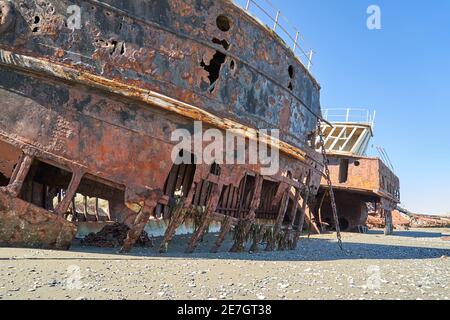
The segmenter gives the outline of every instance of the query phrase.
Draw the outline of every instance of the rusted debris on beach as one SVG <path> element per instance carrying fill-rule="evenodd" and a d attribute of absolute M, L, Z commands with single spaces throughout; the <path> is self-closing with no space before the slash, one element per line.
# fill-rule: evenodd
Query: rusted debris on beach
<path fill-rule="evenodd" d="M 0 190 L 0 246 L 12 246 L 51 249 L 64 250 L 70 248 L 72 242 L 76 235 L 76 226 L 72 223 L 66 220 L 19 199 L 13 197 L 3 190 Z"/>
<path fill-rule="evenodd" d="M 411 219 L 406 215 L 395 209 L 392 213 L 392 222 L 394 229 L 399 230 L 408 230 L 411 226 Z M 380 210 L 376 212 L 369 212 L 366 225 L 369 229 L 376 228 L 385 228 L 386 224 L 386 221 Z"/>
<path fill-rule="evenodd" d="M 399 208 L 393 211 L 392 215 L 394 228 L 398 230 L 407 230 L 411 228 L 450 228 L 450 218 L 443 216 L 420 215 L 411 213 L 403 209 Z M 385 222 L 383 218 L 379 212 L 370 212 L 367 222 L 367 226 L 370 228 L 385 228 Z"/>
<path fill-rule="evenodd" d="M 122 247 L 124 243 L 130 228 L 124 224 L 115 223 L 110 225 L 106 225 L 100 232 L 96 233 L 92 233 L 86 236 L 81 242 L 82 245 L 99 247 L 108 248 L 117 248 Z M 135 246 L 140 247 L 153 247 L 154 245 L 153 240 L 149 236 L 146 231 L 143 231 L 138 239 L 135 244 Z"/>
<path fill-rule="evenodd" d="M 415 214 L 417 215 L 412 215 L 411 220 L 411 227 L 416 228 L 450 228 L 450 217 L 431 216 L 429 215 L 419 215 Z"/>

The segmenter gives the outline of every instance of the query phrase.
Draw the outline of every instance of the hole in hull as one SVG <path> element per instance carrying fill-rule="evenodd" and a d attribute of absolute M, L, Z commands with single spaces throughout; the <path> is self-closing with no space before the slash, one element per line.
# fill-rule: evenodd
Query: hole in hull
<path fill-rule="evenodd" d="M 233 70 L 235 69 L 235 64 L 234 60 L 232 61 L 231 61 L 230 65 L 230 69 Z"/>
<path fill-rule="evenodd" d="M 221 69 L 226 60 L 226 55 L 219 51 L 216 52 L 211 60 L 207 66 L 203 59 L 200 65 L 209 73 L 208 77 L 210 84 L 209 89 L 210 93 L 214 92 L 216 83 L 219 78 L 220 72 Z M 220 40 L 216 38 L 213 38 L 212 42 L 216 44 L 221 45 L 226 50 L 228 50 L 230 46 L 226 40 Z"/>
<path fill-rule="evenodd" d="M 230 216 L 236 218 L 240 218 L 240 215 L 246 215 L 249 213 L 251 204 L 253 197 L 256 184 L 256 178 L 250 175 L 246 175 L 242 180 L 238 188 L 232 185 L 226 186 L 223 190 L 219 201 L 218 206 L 217 212 L 227 216 Z"/>
<path fill-rule="evenodd" d="M 176 197 L 187 197 L 188 194 L 192 187 L 196 170 L 195 160 L 195 156 L 182 150 L 179 155 L 180 159 L 185 159 L 189 158 L 191 160 L 187 162 L 189 163 L 174 164 L 166 180 L 164 190 L 164 194 L 173 200 Z M 164 217 L 165 219 L 170 218 L 170 210 L 169 206 L 158 205 L 155 211 L 155 216 L 158 218 Z"/>
<path fill-rule="evenodd" d="M 220 52 L 216 51 L 215 55 L 214 55 L 212 60 L 209 63 L 209 65 L 206 65 L 204 61 L 201 62 L 201 65 L 209 74 L 208 78 L 210 83 L 210 87 L 209 90 L 211 94 L 215 89 L 215 86 L 218 79 L 219 79 L 220 71 L 222 66 L 225 62 L 226 58 L 226 55 Z"/>
<path fill-rule="evenodd" d="M 292 80 L 294 77 L 294 70 L 293 66 L 289 66 L 288 70 L 289 76 Z"/>
<path fill-rule="evenodd" d="M 226 50 L 228 50 L 230 46 L 230 44 L 225 40 L 220 40 L 216 38 L 213 38 L 212 42 L 216 44 L 220 45 Z"/>
<path fill-rule="evenodd" d="M 294 68 L 291 64 L 288 68 L 289 79 L 290 78 L 292 80 L 294 77 Z M 293 84 L 291 80 L 290 82 L 289 80 L 288 89 L 292 91 L 293 91 Z"/>
<path fill-rule="evenodd" d="M 10 180 L 0 172 L 0 186 L 3 187 L 8 185 Z"/>
<path fill-rule="evenodd" d="M 34 161 L 25 180 L 19 197 L 25 201 L 47 210 L 54 210 L 59 202 L 61 202 L 71 181 L 72 173 L 39 160 L 34 160 Z"/>
<path fill-rule="evenodd" d="M 231 29 L 231 22 L 229 18 L 227 16 L 223 15 L 219 15 L 216 20 L 216 24 L 220 31 L 227 32 Z"/>
<path fill-rule="evenodd" d="M 118 204 L 123 208 L 124 200 L 124 191 L 102 181 L 94 177 L 86 176 L 81 181 L 68 212 L 68 220 L 80 222 L 88 221 L 93 222 L 106 222 L 117 221 L 122 222 L 122 217 L 119 216 L 122 210 L 114 210 L 113 207 Z"/>
<path fill-rule="evenodd" d="M 349 160 L 347 159 L 342 159 L 340 160 L 339 175 L 339 183 L 345 183 L 348 181 L 349 165 Z"/>
<path fill-rule="evenodd" d="M 260 205 L 256 213 L 258 219 L 276 219 L 278 213 L 276 209 L 272 205 L 278 189 L 279 183 L 271 181 L 265 180 L 263 182 L 261 194 L 261 200 Z"/>

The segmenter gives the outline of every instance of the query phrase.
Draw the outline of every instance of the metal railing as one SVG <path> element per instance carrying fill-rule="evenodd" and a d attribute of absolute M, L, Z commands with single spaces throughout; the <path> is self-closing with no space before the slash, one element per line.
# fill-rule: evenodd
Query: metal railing
<path fill-rule="evenodd" d="M 373 127 L 375 126 L 376 111 L 371 111 L 367 109 L 362 109 L 342 108 L 340 109 L 324 109 L 322 112 L 324 119 L 332 123 L 360 123 L 369 125 Z"/>
<path fill-rule="evenodd" d="M 280 36 L 283 41 L 287 41 L 287 45 L 293 52 L 299 61 L 310 71 L 313 65 L 312 60 L 314 54 L 316 53 L 311 49 L 305 51 L 303 48 L 304 39 L 300 32 L 294 25 L 290 23 L 286 16 L 268 0 L 240 0 L 245 2 L 245 11 L 252 16 L 264 23 L 264 20 L 268 20 L 273 26 L 267 25 L 270 28 Z M 262 18 L 259 14 L 263 14 Z"/>

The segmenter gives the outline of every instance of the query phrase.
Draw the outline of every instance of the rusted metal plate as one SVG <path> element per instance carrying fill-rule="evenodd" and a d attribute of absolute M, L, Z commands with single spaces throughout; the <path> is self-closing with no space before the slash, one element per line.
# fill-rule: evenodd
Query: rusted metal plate
<path fill-rule="evenodd" d="M 15 148 L 11 145 L 0 141 L 0 173 L 4 179 L 11 179 L 15 166 L 18 162 L 22 154 L 20 149 Z"/>
<path fill-rule="evenodd" d="M 375 194 L 382 196 L 395 202 L 399 202 L 400 192 L 400 183 L 399 178 L 378 158 L 347 156 L 329 155 L 330 166 L 329 164 L 332 183 L 335 188 L 364 193 Z M 342 170 L 346 171 L 345 178 L 342 180 Z M 324 180 L 322 180 L 322 185 L 325 186 Z"/>
<path fill-rule="evenodd" d="M 16 198 L 12 198 L 4 191 L 0 191 L 0 246 L 14 246 L 65 250 L 70 248 L 71 244 L 77 233 L 77 227 L 72 223 L 49 212 Z"/>
<path fill-rule="evenodd" d="M 356 231 L 358 227 L 366 225 L 366 223 L 368 216 L 367 202 L 375 202 L 378 198 L 375 196 L 360 194 L 348 191 L 339 190 L 335 190 L 335 196 L 341 230 L 344 231 Z M 327 195 L 324 200 L 321 209 L 321 218 L 325 225 L 333 226 L 334 222 L 329 196 Z"/>
<path fill-rule="evenodd" d="M 387 212 L 392 212 L 396 207 L 400 201 L 400 183 L 399 179 L 381 160 L 376 158 L 350 156 L 330 155 L 330 171 L 333 187 L 336 191 L 336 203 L 342 230 L 347 231 L 355 231 L 362 226 L 366 226 L 368 217 L 368 212 L 367 203 L 372 203 Z M 327 196 L 321 209 L 322 218 L 327 226 L 331 223 L 331 210 Z M 322 185 L 320 193 L 326 192 L 327 187 L 322 179 Z"/>
<path fill-rule="evenodd" d="M 122 1 L 79 1 L 49 0 L 44 3 L 36 0 L 12 1 L 17 16 L 15 26 L 1 38 L 0 44 L 5 48 L 13 48 L 15 53 L 25 54 L 70 66 L 119 82 L 154 91 L 202 108 L 222 117 L 229 117 L 249 126 L 259 128 L 278 127 L 282 129 L 283 140 L 299 147 L 304 147 L 307 136 L 316 129 L 316 121 L 308 109 L 320 115 L 319 96 L 319 86 L 303 66 L 284 45 L 266 29 L 228 1 L 159 0 L 126 2 Z M 201 63 L 208 64 L 216 52 L 224 54 L 226 58 L 219 71 L 214 91 L 210 92 L 209 75 Z M 66 27 L 68 6 L 74 3 L 81 7 L 81 29 L 73 31 Z M 216 22 L 219 15 L 224 15 L 230 20 L 231 28 L 228 32 L 220 31 Z M 294 79 L 289 78 L 289 66 L 295 67 Z M 228 49 L 217 43 L 214 39 L 228 42 Z M 290 81 L 293 85 L 292 91 L 287 87 Z"/>

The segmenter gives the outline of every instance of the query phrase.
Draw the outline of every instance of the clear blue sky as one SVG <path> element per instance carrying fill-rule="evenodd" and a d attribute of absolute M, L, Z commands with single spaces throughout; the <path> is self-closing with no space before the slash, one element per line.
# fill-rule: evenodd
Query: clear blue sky
<path fill-rule="evenodd" d="M 368 1 L 364 0 L 271 0 L 299 29 L 308 43 L 317 53 L 313 73 L 322 86 L 322 107 L 363 107 L 377 110 L 377 117 L 375 137 L 372 144 L 385 147 L 401 180 L 402 203 L 411 211 L 428 214 L 439 214 L 450 213 L 450 0 L 444 0 L 377 0 Z M 366 26 L 368 6 L 374 4 L 381 7 L 382 30 L 369 30 Z M 236 0 L 240 4 L 246 0 Z"/>

